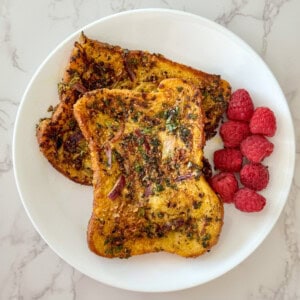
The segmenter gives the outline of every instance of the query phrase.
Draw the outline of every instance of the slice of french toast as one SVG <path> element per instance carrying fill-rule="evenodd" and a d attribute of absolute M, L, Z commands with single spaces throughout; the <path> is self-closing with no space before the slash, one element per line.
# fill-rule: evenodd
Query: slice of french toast
<path fill-rule="evenodd" d="M 204 112 L 205 134 L 207 138 L 213 136 L 224 111 L 226 110 L 231 90 L 230 85 L 218 75 L 211 75 L 172 61 L 159 54 L 152 54 L 145 51 L 131 51 L 90 39 L 82 34 L 79 41 L 75 43 L 63 80 L 59 85 L 60 102 L 55 109 L 51 118 L 42 119 L 37 126 L 37 137 L 39 145 L 41 151 L 53 166 L 62 173 L 74 181 L 83 184 L 92 184 L 92 175 L 90 157 L 87 145 L 79 129 L 73 116 L 73 106 L 79 97 L 88 91 L 101 88 L 109 88 L 130 89 L 145 92 L 154 91 L 162 80 L 168 78 L 180 78 L 194 84 L 201 90 L 203 97 L 202 105 Z"/>
<path fill-rule="evenodd" d="M 152 252 L 165 251 L 187 257 L 195 257 L 205 253 L 217 243 L 223 223 L 223 204 L 206 181 L 202 173 L 204 137 L 204 117 L 201 105 L 201 94 L 199 89 L 179 79 L 165 79 L 158 86 L 157 91 L 145 93 L 122 89 L 101 89 L 86 93 L 74 106 L 74 114 L 81 130 L 89 145 L 92 160 L 94 195 L 92 215 L 89 222 L 87 238 L 90 250 L 101 256 L 112 258 L 117 257 L 122 258 Z"/>

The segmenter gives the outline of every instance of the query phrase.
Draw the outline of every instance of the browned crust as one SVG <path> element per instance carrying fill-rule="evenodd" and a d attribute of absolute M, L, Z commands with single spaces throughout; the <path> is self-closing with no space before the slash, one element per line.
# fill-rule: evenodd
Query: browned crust
<path fill-rule="evenodd" d="M 230 85 L 218 75 L 212 75 L 172 61 L 159 54 L 153 54 L 143 51 L 129 51 L 116 46 L 89 39 L 82 34 L 79 41 L 75 43 L 71 56 L 62 81 L 61 86 L 67 86 L 66 90 L 59 90 L 60 101 L 51 118 L 44 119 L 38 124 L 36 133 L 39 146 L 41 151 L 54 168 L 75 182 L 88 185 L 92 185 L 92 174 L 89 153 L 82 154 L 81 147 L 77 147 L 74 151 L 67 145 L 80 141 L 77 124 L 74 128 L 69 128 L 66 124 L 75 122 L 73 115 L 73 106 L 84 91 L 103 87 L 133 89 L 141 85 L 146 79 L 149 91 L 156 88 L 160 81 L 166 77 L 183 77 L 192 83 L 197 85 L 206 96 L 203 105 L 206 117 L 205 130 L 207 138 L 213 136 L 223 113 L 226 109 L 230 94 Z M 103 68 L 100 64 L 97 68 L 100 75 L 95 77 L 91 69 L 94 63 L 98 60 L 97 55 L 102 53 L 107 59 L 106 55 L 110 55 L 114 61 Z M 131 64 L 136 58 L 147 57 L 147 63 Z M 156 73 L 164 67 L 171 73 L 166 75 Z M 154 71 L 153 76 L 149 78 L 145 75 L 150 70 Z M 80 75 L 76 79 L 73 74 Z M 56 147 L 61 143 L 62 143 L 62 147 Z M 72 84 L 75 78 L 76 84 Z M 156 71 L 155 65 L 159 66 Z M 143 73 L 144 67 L 146 71 Z"/>
<path fill-rule="evenodd" d="M 121 95 L 134 97 L 139 94 L 125 90 L 116 90 L 112 92 L 108 90 L 98 90 L 84 94 L 86 95 L 75 105 L 74 113 L 83 134 L 89 142 L 92 158 L 92 164 L 94 175 L 93 186 L 94 184 L 94 193 L 93 212 L 88 225 L 87 235 L 88 245 L 91 251 L 98 255 L 110 258 L 116 257 L 125 258 L 129 256 L 127 252 L 113 253 L 115 252 L 106 252 L 105 234 L 101 230 L 99 226 L 99 210 L 105 222 L 116 224 L 112 216 L 116 213 L 120 213 L 118 224 L 127 224 L 129 227 L 139 223 L 140 219 L 136 220 L 132 212 L 135 211 L 128 208 L 129 212 L 122 217 L 122 205 L 127 205 L 125 198 L 118 198 L 114 200 L 107 199 L 105 189 L 108 182 L 103 182 L 105 176 L 103 172 L 105 167 L 100 161 L 101 153 L 100 149 L 103 142 L 102 136 L 95 132 L 96 125 L 89 116 L 97 114 L 97 108 L 89 105 L 96 101 L 101 102 L 110 95 L 117 98 Z M 130 251 L 130 255 L 139 255 L 151 252 L 164 251 L 180 255 L 186 257 L 196 257 L 205 253 L 211 249 L 218 241 L 223 224 L 224 211 L 222 202 L 212 190 L 201 175 L 200 184 L 204 199 L 203 217 L 205 221 L 203 225 L 199 220 L 199 226 L 203 226 L 201 232 L 201 239 L 209 232 L 210 236 L 208 245 L 199 247 L 198 242 L 188 246 L 184 244 L 185 238 L 181 235 L 177 236 L 182 240 L 182 247 L 170 246 L 176 237 L 171 235 L 170 240 L 166 239 L 143 237 L 137 239 L 125 240 L 126 246 Z M 203 138 L 203 113 L 202 115 L 200 107 L 199 110 L 200 114 L 195 122 L 200 123 L 199 130 L 202 134 L 199 135 Z M 204 140 L 200 137 L 197 152 L 200 158 L 204 144 Z M 115 181 L 115 175 L 111 175 L 107 180 Z M 214 217 L 206 225 L 206 218 Z M 114 205 L 119 206 L 117 211 L 113 210 Z M 172 80 L 166 80 L 170 86 Z M 184 201 L 189 201 L 187 196 Z M 161 84 L 162 88 L 165 85 Z M 127 204 L 132 206 L 132 203 Z"/>

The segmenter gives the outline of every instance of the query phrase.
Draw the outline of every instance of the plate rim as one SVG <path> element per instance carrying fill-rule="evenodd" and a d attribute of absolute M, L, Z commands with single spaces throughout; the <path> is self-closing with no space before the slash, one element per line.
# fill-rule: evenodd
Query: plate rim
<path fill-rule="evenodd" d="M 84 26 L 70 34 L 54 47 L 38 67 L 31 78 L 24 92 L 17 111 L 14 127 L 12 145 L 13 172 L 19 196 L 27 215 L 35 229 L 43 239 L 48 246 L 64 261 L 68 263 L 69 265 L 83 274 L 101 283 L 106 285 L 131 291 L 142 292 L 167 292 L 183 290 L 201 285 L 220 277 L 236 267 L 250 256 L 262 243 L 270 233 L 276 224 L 288 200 L 292 185 L 295 169 L 295 154 L 296 148 L 295 131 L 291 111 L 285 96 L 278 81 L 267 64 L 255 50 L 237 35 L 221 25 L 211 20 L 193 13 L 173 9 L 157 8 L 144 8 L 120 12 L 100 18 Z M 43 68 L 59 49 L 63 47 L 82 32 L 96 25 L 111 19 L 117 18 L 124 15 L 139 14 L 142 13 L 156 13 L 167 14 L 171 17 L 173 15 L 180 15 L 186 17 L 194 18 L 199 23 L 207 27 L 212 28 L 244 48 L 262 64 L 264 65 L 265 69 L 274 82 L 278 87 L 281 94 L 280 96 L 284 99 L 287 106 L 287 111 L 291 124 L 292 133 L 290 131 L 292 151 L 291 163 L 292 169 L 290 175 L 289 185 L 286 190 L 286 196 L 272 223 L 264 228 L 263 233 L 259 236 L 261 237 L 257 243 L 248 248 L 245 255 L 234 264 L 226 268 L 221 272 L 216 274 L 198 283 L 186 284 L 175 289 L 164 289 L 148 290 L 136 288 L 136 289 L 126 287 L 119 282 L 107 280 L 101 280 L 89 274 L 87 270 L 78 269 L 73 263 L 56 249 L 54 245 L 51 244 L 40 230 L 38 226 L 33 219 L 26 201 L 23 196 L 16 163 L 17 159 L 16 149 L 18 125 L 23 108 L 26 102 L 26 99 L 32 85 Z"/>

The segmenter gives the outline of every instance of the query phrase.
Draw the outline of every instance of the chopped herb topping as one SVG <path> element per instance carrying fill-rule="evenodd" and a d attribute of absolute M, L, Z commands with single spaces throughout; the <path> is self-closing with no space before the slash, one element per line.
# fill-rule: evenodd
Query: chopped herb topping
<path fill-rule="evenodd" d="M 139 117 L 138 114 L 136 114 L 132 116 L 132 119 L 134 122 L 138 122 Z"/>
<path fill-rule="evenodd" d="M 188 119 L 195 120 L 198 118 L 198 115 L 193 113 L 189 113 L 187 116 Z"/>
<path fill-rule="evenodd" d="M 201 207 L 202 203 L 203 202 L 194 200 L 192 204 L 194 209 L 199 209 Z"/>
<path fill-rule="evenodd" d="M 158 218 L 162 219 L 164 217 L 164 213 L 162 212 L 158 212 L 157 215 Z"/>
<path fill-rule="evenodd" d="M 141 207 L 139 208 L 137 213 L 138 217 L 144 217 L 145 215 L 145 208 L 143 207 Z"/>
<path fill-rule="evenodd" d="M 156 147 L 160 146 L 160 142 L 158 138 L 153 138 L 150 140 L 150 144 L 155 147 Z"/>
<path fill-rule="evenodd" d="M 164 189 L 163 185 L 161 184 L 156 184 L 156 191 L 159 192 L 163 191 Z"/>
<path fill-rule="evenodd" d="M 115 159 L 119 164 L 123 164 L 124 160 L 124 159 L 120 153 L 115 149 L 112 149 L 112 156 L 113 160 Z"/>
<path fill-rule="evenodd" d="M 181 125 L 179 129 L 179 133 L 180 137 L 185 144 L 189 145 L 191 138 L 191 133 L 190 128 L 189 130 L 186 126 L 182 125 Z"/>
<path fill-rule="evenodd" d="M 74 130 L 77 124 L 76 120 L 72 118 L 70 118 L 68 122 L 68 127 L 69 125 L 70 130 Z"/>
<path fill-rule="evenodd" d="M 145 141 L 144 137 L 139 137 L 137 140 L 139 146 L 142 146 L 143 145 Z"/>
<path fill-rule="evenodd" d="M 135 166 L 135 171 L 139 173 L 142 173 L 143 171 L 143 167 L 141 165 L 137 164 Z"/>
<path fill-rule="evenodd" d="M 147 127 L 145 128 L 143 128 L 142 131 L 143 134 L 150 134 L 152 132 L 153 128 Z"/>
<path fill-rule="evenodd" d="M 108 106 L 110 104 L 110 100 L 106 98 L 103 100 L 103 101 L 106 106 Z"/>
<path fill-rule="evenodd" d="M 211 238 L 211 235 L 208 233 L 206 233 L 202 238 L 201 240 L 202 244 L 203 247 L 206 248 L 209 246 L 209 242 Z"/>

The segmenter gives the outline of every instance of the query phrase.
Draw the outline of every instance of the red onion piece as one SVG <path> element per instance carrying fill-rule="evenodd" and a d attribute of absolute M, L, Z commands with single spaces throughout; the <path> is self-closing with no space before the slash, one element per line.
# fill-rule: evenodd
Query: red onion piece
<path fill-rule="evenodd" d="M 150 185 L 146 187 L 144 195 L 146 196 L 144 197 L 149 197 L 152 193 L 152 186 Z"/>
<path fill-rule="evenodd" d="M 109 192 L 108 197 L 109 198 L 112 200 L 116 199 L 117 197 L 121 192 L 125 186 L 126 180 L 125 182 L 125 178 L 122 174 L 117 180 L 111 191 Z"/>
<path fill-rule="evenodd" d="M 150 145 L 148 142 L 147 138 L 145 138 L 144 141 L 144 146 L 147 154 L 149 154 L 150 150 L 151 150 Z"/>
<path fill-rule="evenodd" d="M 187 179 L 191 179 L 194 175 L 190 173 L 182 175 L 181 175 L 176 178 L 175 181 L 177 182 L 182 181 Z"/>
<path fill-rule="evenodd" d="M 127 56 L 124 61 L 124 65 L 125 69 L 128 74 L 131 81 L 134 81 L 136 78 L 136 76 L 133 70 L 132 70 L 130 65 L 127 59 Z"/>
<path fill-rule="evenodd" d="M 115 135 L 110 141 L 111 142 L 117 142 L 115 141 L 119 140 L 123 133 L 125 129 L 125 125 L 123 121 L 120 125 L 120 127 L 118 131 Z"/>
<path fill-rule="evenodd" d="M 73 89 L 81 93 L 82 94 L 86 93 L 87 91 L 87 89 L 80 83 L 78 82 L 73 85 L 72 86 Z"/>
<path fill-rule="evenodd" d="M 135 133 L 138 137 L 142 137 L 142 133 L 141 133 L 140 129 L 136 129 L 135 132 Z"/>

